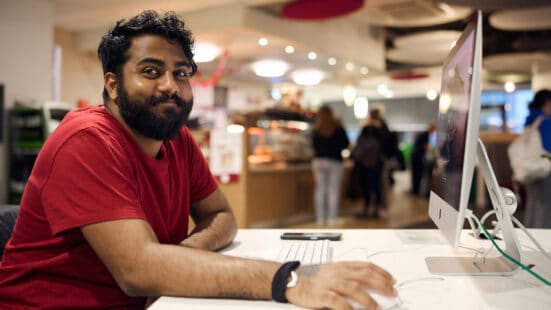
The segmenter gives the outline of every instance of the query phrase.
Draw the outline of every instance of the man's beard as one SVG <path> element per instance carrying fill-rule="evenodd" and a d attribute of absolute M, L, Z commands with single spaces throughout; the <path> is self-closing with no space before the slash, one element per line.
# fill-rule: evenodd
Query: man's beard
<path fill-rule="evenodd" d="M 156 140 L 168 140 L 174 138 L 179 132 L 181 128 L 189 116 L 193 105 L 193 98 L 187 101 L 183 99 L 175 94 L 171 95 L 152 96 L 148 99 L 142 101 L 130 99 L 122 84 L 117 90 L 118 97 L 116 103 L 119 109 L 121 115 L 127 124 L 138 133 L 146 137 Z M 157 114 L 152 111 L 152 107 L 172 99 L 177 105 L 178 109 L 166 109 L 162 114 Z"/>

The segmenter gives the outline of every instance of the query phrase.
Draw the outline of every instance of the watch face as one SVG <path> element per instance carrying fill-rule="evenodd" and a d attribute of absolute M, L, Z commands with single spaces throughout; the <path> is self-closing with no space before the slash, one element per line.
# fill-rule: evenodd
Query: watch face
<path fill-rule="evenodd" d="M 295 287 L 298 281 L 298 277 L 296 271 L 292 270 L 294 271 L 291 271 L 290 276 L 291 278 L 287 284 L 286 287 L 289 288 Z"/>

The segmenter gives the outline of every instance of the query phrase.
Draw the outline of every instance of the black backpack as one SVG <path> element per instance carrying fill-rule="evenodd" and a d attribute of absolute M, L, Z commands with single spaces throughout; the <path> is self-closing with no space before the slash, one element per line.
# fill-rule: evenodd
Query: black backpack
<path fill-rule="evenodd" d="M 358 140 L 351 154 L 352 158 L 364 166 L 368 168 L 374 168 L 378 165 L 382 158 L 382 147 L 381 142 L 378 136 L 371 134 L 367 135 L 361 135 Z"/>

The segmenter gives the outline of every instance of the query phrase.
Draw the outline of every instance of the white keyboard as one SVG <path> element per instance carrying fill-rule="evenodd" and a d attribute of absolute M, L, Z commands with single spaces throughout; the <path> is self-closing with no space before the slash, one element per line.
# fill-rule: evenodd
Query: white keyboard
<path fill-rule="evenodd" d="M 298 260 L 303 264 L 317 264 L 330 262 L 331 253 L 330 240 L 325 240 L 305 241 L 299 240 L 301 241 L 282 241 L 283 243 L 278 256 L 278 261 L 282 262 Z"/>

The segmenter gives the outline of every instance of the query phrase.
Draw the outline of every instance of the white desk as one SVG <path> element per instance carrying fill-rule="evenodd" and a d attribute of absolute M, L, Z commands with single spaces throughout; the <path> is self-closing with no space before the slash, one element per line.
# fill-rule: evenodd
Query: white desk
<path fill-rule="evenodd" d="M 480 277 L 462 276 L 444 277 L 430 274 L 427 269 L 424 258 L 428 256 L 473 256 L 473 251 L 461 248 L 453 249 L 447 244 L 437 230 L 408 230 L 338 229 L 343 235 L 342 241 L 330 242 L 333 249 L 333 261 L 354 260 L 370 261 L 381 266 L 393 274 L 401 286 L 398 290 L 403 303 L 401 309 L 529 309 L 551 309 L 551 287 L 546 286 L 523 270 L 510 277 Z M 268 259 L 276 259 L 282 241 L 278 238 L 282 232 L 291 230 L 267 229 L 241 229 L 231 246 L 223 251 L 224 254 L 245 257 Z M 299 309 L 292 305 L 266 301 L 162 297 L 148 309 L 154 310 L 185 309 L 270 309 Z M 535 264 L 534 271 L 551 280 L 551 261 L 540 254 L 524 233 L 517 231 L 522 248 L 522 260 L 524 264 Z M 533 235 L 547 251 L 551 251 L 551 230 L 530 230 Z M 461 239 L 463 245 L 476 248 L 489 248 L 489 241 L 475 240 L 465 231 Z M 495 249 L 490 255 L 497 254 Z"/>

